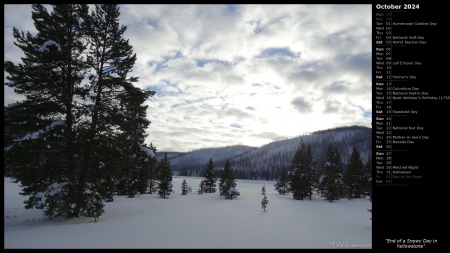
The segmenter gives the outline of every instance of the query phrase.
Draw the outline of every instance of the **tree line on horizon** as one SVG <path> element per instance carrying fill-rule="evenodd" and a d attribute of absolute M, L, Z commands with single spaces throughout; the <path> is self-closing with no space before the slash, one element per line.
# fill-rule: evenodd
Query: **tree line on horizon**
<path fill-rule="evenodd" d="M 229 156 L 217 154 L 218 150 L 211 152 L 208 148 L 203 151 L 189 152 L 185 154 L 170 158 L 173 165 L 174 173 L 179 176 L 191 176 L 204 177 L 202 167 L 205 160 L 213 157 L 215 163 L 219 169 L 224 167 L 226 160 L 229 160 L 233 167 L 237 179 L 264 180 L 278 180 L 282 170 L 290 166 L 291 161 L 297 148 L 301 141 L 310 145 L 312 153 L 316 161 L 321 161 L 326 159 L 326 146 L 331 143 L 338 151 L 345 166 L 349 161 L 354 145 L 358 148 L 361 158 L 365 164 L 371 155 L 372 150 L 371 148 L 372 134 L 370 129 L 365 127 L 350 126 L 346 127 L 335 128 L 314 132 L 310 135 L 270 143 L 258 149 L 250 149 L 243 152 L 238 148 L 235 153 L 242 153 L 237 156 Z M 226 152 L 232 151 L 227 149 Z M 217 176 L 221 176 L 218 172 Z"/>
<path fill-rule="evenodd" d="M 298 200 L 311 199 L 314 194 L 318 193 L 330 202 L 343 198 L 350 200 L 357 198 L 367 197 L 372 198 L 372 162 L 371 155 L 364 165 L 362 161 L 359 150 L 356 146 L 352 146 L 352 152 L 348 162 L 345 166 L 337 149 L 331 144 L 328 145 L 326 151 L 326 159 L 321 161 L 317 161 L 312 154 L 310 145 L 301 142 L 292 159 L 291 164 L 288 168 L 282 170 L 281 174 L 274 186 L 280 195 L 292 193 L 294 199 Z"/>
<path fill-rule="evenodd" d="M 313 156 L 310 145 L 301 141 L 288 167 L 282 170 L 274 186 L 276 191 L 281 195 L 292 194 L 294 200 L 303 200 L 307 199 L 311 200 L 313 196 L 320 195 L 330 202 L 344 198 L 351 200 L 357 198 L 363 198 L 367 197 L 372 198 L 372 161 L 371 156 L 364 164 L 361 158 L 360 153 L 357 147 L 353 145 L 352 150 L 348 163 L 344 164 L 337 148 L 330 144 L 326 147 L 327 159 L 319 160 Z M 211 157 L 205 169 L 203 171 L 204 179 L 201 179 L 198 193 L 214 193 L 217 179 L 219 174 L 221 179 L 219 186 L 221 196 L 225 194 L 231 187 L 235 188 L 236 184 L 235 169 L 232 169 L 228 159 L 223 170 L 215 167 Z M 265 196 L 265 186 L 261 191 Z M 224 189 L 223 185 L 228 185 L 229 187 Z"/>

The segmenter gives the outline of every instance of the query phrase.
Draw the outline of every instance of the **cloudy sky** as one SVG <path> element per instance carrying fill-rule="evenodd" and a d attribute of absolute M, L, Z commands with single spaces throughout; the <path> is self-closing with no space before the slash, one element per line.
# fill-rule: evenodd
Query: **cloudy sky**
<path fill-rule="evenodd" d="M 157 91 L 156 95 L 148 100 L 148 117 L 152 123 L 148 129 L 148 145 L 151 141 L 158 151 L 188 151 L 199 148 L 238 145 L 261 146 L 277 139 L 297 136 L 308 132 L 341 126 L 354 125 L 371 126 L 372 101 L 371 82 L 371 5 L 249 5 L 120 5 L 120 24 L 127 26 L 126 36 L 138 57 L 132 75 L 140 78 L 137 86 Z M 30 5 L 4 5 L 4 42 L 5 60 L 19 62 L 23 52 L 13 45 L 12 27 L 37 34 L 32 21 Z M 5 86 L 4 105 L 15 102 L 21 98 Z"/>

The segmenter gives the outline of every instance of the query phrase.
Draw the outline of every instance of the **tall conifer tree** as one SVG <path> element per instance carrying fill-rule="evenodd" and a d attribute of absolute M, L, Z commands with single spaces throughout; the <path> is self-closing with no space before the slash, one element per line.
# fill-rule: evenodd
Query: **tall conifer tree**
<path fill-rule="evenodd" d="M 312 162 L 313 160 L 311 152 L 310 146 L 307 147 L 305 143 L 302 141 L 299 146 L 292 159 L 291 165 L 289 173 L 289 191 L 293 193 L 293 198 L 297 200 L 302 200 L 307 197 L 311 198 L 312 184 Z"/>
<path fill-rule="evenodd" d="M 364 175 L 364 167 L 359 151 L 356 146 L 353 146 L 351 155 L 350 156 L 349 161 L 346 167 L 344 174 L 344 182 L 348 200 L 355 198 L 360 198 L 363 193 L 365 180 Z"/>
<path fill-rule="evenodd" d="M 51 216 L 80 217 L 80 215 L 97 217 L 103 213 L 102 199 L 112 200 L 117 182 L 125 176 L 120 169 L 123 162 L 139 172 L 146 166 L 147 157 L 144 148 L 145 129 L 150 123 L 145 117 L 146 108 L 143 104 L 147 98 L 153 95 L 154 91 L 144 91 L 132 85 L 139 79 L 127 76 L 132 69 L 136 58 L 128 41 L 122 37 L 126 28 L 118 25 L 119 9 L 115 4 L 103 5 L 95 5 L 95 10 L 89 15 L 88 5 L 74 4 L 55 4 L 50 14 L 43 5 L 33 4 L 32 18 L 38 32 L 36 36 L 13 29 L 16 44 L 24 53 L 23 63 L 16 65 L 9 61 L 5 61 L 5 70 L 8 74 L 5 85 L 14 88 L 15 92 L 25 96 L 25 100 L 16 104 L 10 111 L 21 113 L 9 121 L 17 135 L 6 149 L 5 157 L 15 172 L 13 176 L 23 185 L 23 195 L 30 196 L 25 208 L 43 208 L 46 215 Z M 19 126 L 18 119 L 28 124 Z"/>
<path fill-rule="evenodd" d="M 183 179 L 181 186 L 182 193 L 180 194 L 184 195 L 187 195 L 189 189 L 187 183 L 186 179 Z"/>
<path fill-rule="evenodd" d="M 166 198 L 171 194 L 172 190 L 172 175 L 171 166 L 167 156 L 166 152 L 163 158 L 162 157 L 158 165 L 159 176 L 158 189 L 158 193 L 162 198 Z"/>
<path fill-rule="evenodd" d="M 205 170 L 205 179 L 204 181 L 205 193 L 214 193 L 216 190 L 216 185 L 217 179 L 215 173 L 215 169 L 214 164 L 212 160 L 212 158 L 210 158 Z"/>
<path fill-rule="evenodd" d="M 89 107 L 87 111 L 89 123 L 89 129 L 86 140 L 86 151 L 84 157 L 84 167 L 94 171 L 97 167 L 91 161 L 95 160 L 97 153 L 95 149 L 110 150 L 102 154 L 110 154 L 119 153 L 120 155 L 112 157 L 98 157 L 102 161 L 111 161 L 102 169 L 103 173 L 113 174 L 116 178 L 120 178 L 119 191 L 132 197 L 137 193 L 142 193 L 146 191 L 146 172 L 151 165 L 147 164 L 151 159 L 142 150 L 147 148 L 144 142 L 146 135 L 145 130 L 151 122 L 146 119 L 146 107 L 142 105 L 148 97 L 154 95 L 154 91 L 144 91 L 132 85 L 138 81 L 138 77 L 128 77 L 137 59 L 128 40 L 124 39 L 125 26 L 119 24 L 119 7 L 115 4 L 96 4 L 84 27 L 89 43 L 90 69 L 89 82 L 86 88 L 89 94 L 87 98 Z"/>
<path fill-rule="evenodd" d="M 289 193 L 288 176 L 288 172 L 286 169 L 282 169 L 279 177 L 277 182 L 275 184 L 275 189 L 280 195 L 284 195 L 287 193 Z"/>
<path fill-rule="evenodd" d="M 371 203 L 372 201 L 372 156 L 370 155 L 364 166 L 364 175 L 363 192 L 364 196 L 368 196 Z M 372 208 L 371 208 L 367 210 L 372 213 Z M 373 219 L 371 218 L 370 218 L 371 220 Z"/>
<path fill-rule="evenodd" d="M 86 207 L 78 197 L 81 193 L 79 180 L 81 165 L 77 157 L 79 148 L 77 126 L 84 106 L 78 102 L 86 95 L 81 84 L 85 76 L 87 64 L 86 53 L 86 44 L 83 40 L 85 33 L 82 27 L 88 11 L 87 5 L 74 4 L 54 5 L 50 14 L 42 4 L 32 4 L 32 17 L 37 33 L 34 37 L 30 32 L 24 33 L 13 27 L 13 35 L 16 40 L 15 44 L 26 54 L 18 65 L 6 60 L 4 68 L 8 75 L 6 85 L 13 88 L 16 93 L 24 95 L 25 99 L 16 106 L 24 112 L 23 116 L 34 114 L 37 117 L 29 117 L 29 122 L 25 130 L 27 134 L 15 140 L 13 145 L 9 147 L 7 157 L 16 172 L 13 176 L 23 185 L 22 194 L 30 197 L 26 202 L 26 208 L 43 208 L 46 215 L 51 216 L 79 217 L 79 208 Z"/>
<path fill-rule="evenodd" d="M 368 196 L 368 197 L 372 198 L 372 155 L 370 155 L 367 160 L 364 166 L 364 177 L 363 192 L 364 196 Z"/>
<path fill-rule="evenodd" d="M 235 188 L 237 184 L 236 181 L 233 170 L 232 169 L 229 160 L 227 160 L 225 164 L 223 172 L 220 180 L 219 185 L 220 196 L 224 196 L 227 199 L 231 199 L 235 198 L 241 194 Z"/>
<path fill-rule="evenodd" d="M 320 189 L 322 193 L 326 198 L 330 202 L 332 202 L 339 199 L 343 192 L 343 186 L 344 188 L 343 179 L 343 164 L 339 153 L 337 149 L 330 144 L 328 145 L 327 152 L 326 161 L 324 165 L 323 174 L 321 177 Z"/>

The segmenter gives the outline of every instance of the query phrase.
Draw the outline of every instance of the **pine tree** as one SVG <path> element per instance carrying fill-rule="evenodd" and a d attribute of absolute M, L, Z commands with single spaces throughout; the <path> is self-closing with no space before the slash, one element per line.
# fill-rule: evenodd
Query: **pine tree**
<path fill-rule="evenodd" d="M 326 161 L 324 165 L 323 175 L 321 175 L 320 189 L 322 193 L 326 198 L 329 202 L 333 202 L 334 200 L 338 200 L 342 194 L 343 190 L 343 174 L 342 176 L 343 164 L 340 155 L 337 149 L 330 144 L 327 149 L 327 154 Z"/>
<path fill-rule="evenodd" d="M 149 167 L 147 168 L 149 169 L 148 174 L 148 193 L 151 194 L 152 194 L 157 191 L 157 176 L 159 173 L 157 167 L 158 161 L 157 163 L 156 156 L 155 156 L 152 161 Z M 153 147 L 152 142 L 150 146 Z M 156 149 L 153 151 L 156 152 Z"/>
<path fill-rule="evenodd" d="M 355 198 L 360 198 L 363 193 L 364 183 L 365 179 L 364 178 L 364 167 L 359 151 L 356 146 L 353 146 L 351 155 L 350 156 L 349 161 L 346 167 L 344 174 L 344 182 L 348 200 Z"/>
<path fill-rule="evenodd" d="M 212 158 L 210 158 L 209 162 L 206 167 L 205 172 L 205 182 L 204 180 L 205 188 L 205 192 L 208 193 L 214 193 L 216 190 L 216 183 L 217 179 L 215 173 L 215 169 L 214 164 L 212 160 Z"/>
<path fill-rule="evenodd" d="M 236 190 L 236 180 L 234 176 L 234 173 L 231 167 L 229 160 L 227 160 L 224 167 L 224 171 L 223 172 L 220 180 L 219 185 L 220 196 L 224 196 L 227 199 L 231 199 L 235 198 L 241 194 Z"/>
<path fill-rule="evenodd" d="M 261 207 L 265 213 L 265 210 L 269 201 L 268 200 L 266 195 L 265 194 L 261 202 Z"/>
<path fill-rule="evenodd" d="M 118 161 L 106 167 L 110 174 L 114 174 L 119 181 L 118 192 L 132 197 L 136 194 L 146 192 L 149 167 L 154 163 L 143 150 L 147 148 L 144 142 L 146 135 L 145 130 L 150 123 L 145 117 L 147 106 L 142 106 L 146 99 L 155 93 L 151 91 L 142 91 L 131 84 L 138 81 L 138 77 L 127 77 L 134 65 L 136 58 L 128 41 L 123 37 L 126 27 L 119 25 L 118 18 L 120 14 L 119 9 L 116 4 L 96 4 L 84 26 L 87 36 L 90 68 L 89 83 L 85 86 L 87 106 L 86 115 L 89 130 L 86 135 L 86 145 L 83 168 L 90 168 L 91 162 L 95 160 L 99 146 L 111 152 L 119 149 L 119 156 L 112 159 Z M 110 157 L 100 157 L 101 161 L 110 160 Z"/>
<path fill-rule="evenodd" d="M 155 155 L 156 149 L 151 143 L 149 147 L 144 144 L 130 156 L 125 156 L 121 152 L 117 156 L 123 159 L 120 161 L 116 161 L 116 163 L 124 167 L 124 169 L 116 170 L 117 173 L 115 177 L 116 186 L 115 188 L 118 195 L 126 195 L 130 198 L 134 198 L 137 195 L 147 193 L 151 194 L 156 191 L 156 180 L 158 179 L 156 173 L 157 160 Z"/>
<path fill-rule="evenodd" d="M 289 173 L 289 191 L 293 193 L 293 198 L 297 200 L 302 200 L 309 196 L 311 200 L 312 190 L 312 160 L 313 162 L 310 146 L 306 147 L 306 144 L 302 141 L 294 155 L 292 159 L 291 165 Z"/>
<path fill-rule="evenodd" d="M 313 190 L 314 187 L 317 187 L 317 174 L 315 166 L 316 164 L 315 160 L 312 154 L 311 146 L 309 143 L 306 147 L 305 156 L 306 171 L 307 175 L 307 184 L 309 187 L 308 196 L 309 194 L 309 199 L 312 200 Z"/>
<path fill-rule="evenodd" d="M 284 194 L 289 193 L 288 177 L 288 173 L 286 169 L 282 169 L 279 177 L 278 180 L 274 186 L 275 186 L 275 190 L 281 195 L 286 195 Z"/>
<path fill-rule="evenodd" d="M 81 131 L 84 126 L 80 122 L 83 104 L 78 102 L 83 100 L 85 92 L 82 88 L 82 82 L 85 77 L 87 65 L 86 52 L 86 44 L 83 40 L 85 33 L 82 27 L 88 11 L 88 6 L 78 4 L 54 5 L 53 11 L 49 14 L 42 4 L 32 4 L 32 18 L 38 34 L 34 36 L 30 33 L 25 34 L 13 27 L 13 35 L 16 40 L 15 45 L 19 47 L 25 55 L 22 59 L 22 63 L 16 65 L 10 61 L 5 61 L 4 68 L 7 73 L 5 85 L 13 88 L 16 93 L 24 95 L 25 99 L 16 107 L 23 112 L 22 116 L 29 120 L 26 127 L 21 129 L 28 134 L 16 139 L 13 145 L 9 146 L 6 154 L 9 164 L 14 170 L 14 177 L 23 187 L 21 194 L 30 197 L 25 203 L 25 208 L 44 208 L 44 215 L 51 216 L 78 217 L 80 208 L 86 207 L 86 199 L 81 199 L 85 185 L 79 180 L 83 178 L 79 157 L 82 149 L 79 145 Z"/>
<path fill-rule="evenodd" d="M 197 190 L 198 194 L 203 194 L 205 191 L 205 179 L 202 179 L 199 184 L 199 189 Z"/>
<path fill-rule="evenodd" d="M 265 184 L 262 188 L 262 195 L 266 195 L 266 193 Z"/>
<path fill-rule="evenodd" d="M 188 187 L 187 183 L 185 179 L 183 179 L 181 187 L 182 193 L 182 195 L 187 195 L 188 191 Z"/>
<path fill-rule="evenodd" d="M 364 167 L 364 176 L 363 189 L 363 193 L 364 195 L 369 197 L 370 202 L 372 202 L 372 156 L 369 156 Z M 371 208 L 367 210 L 372 213 L 372 208 Z M 373 219 L 371 218 L 370 218 L 371 220 Z"/>
<path fill-rule="evenodd" d="M 370 155 L 367 160 L 364 166 L 364 173 L 363 190 L 363 194 L 364 196 L 368 196 L 371 200 L 372 196 L 372 156 Z"/>
<path fill-rule="evenodd" d="M 312 199 L 312 195 L 320 188 L 319 179 L 321 175 L 321 169 L 319 165 L 318 167 L 318 162 L 317 162 L 315 157 L 313 157 L 312 164 L 312 168 L 310 178 L 311 179 L 310 184 L 310 200 Z M 310 147 L 308 144 L 308 147 L 311 153 Z"/>
<path fill-rule="evenodd" d="M 50 14 L 42 5 L 34 4 L 32 15 L 37 32 L 36 36 L 13 29 L 13 34 L 17 41 L 15 44 L 24 51 L 23 64 L 15 65 L 10 61 L 5 61 L 5 71 L 9 73 L 7 85 L 27 98 L 14 109 L 21 112 L 21 118 L 30 123 L 27 128 L 13 126 L 20 136 L 13 145 L 8 146 L 8 165 L 16 170 L 16 178 L 24 186 L 22 194 L 31 196 L 26 204 L 27 208 L 44 208 L 45 215 L 73 217 L 97 215 L 101 214 L 101 204 L 91 200 L 89 196 L 98 196 L 111 202 L 117 186 L 124 174 L 119 170 L 131 165 L 130 171 L 138 171 L 132 176 L 141 175 L 145 159 L 138 154 L 144 145 L 145 129 L 150 122 L 145 119 L 146 106 L 142 105 L 148 97 L 153 95 L 154 91 L 142 91 L 131 84 L 137 81 L 137 77 L 126 77 L 133 67 L 136 58 L 131 47 L 123 37 L 126 26 L 119 27 L 118 18 L 120 14 L 117 5 L 95 5 L 95 10 L 89 14 L 87 5 L 71 4 L 56 4 Z M 27 154 L 27 158 L 23 160 L 22 154 Z M 88 188 L 94 193 L 86 194 Z M 30 165 L 35 167 L 34 171 L 29 169 Z M 128 182 L 139 182 L 134 179 Z"/>
<path fill-rule="evenodd" d="M 155 157 L 156 148 L 151 145 L 148 148 L 146 145 L 142 146 L 138 153 L 137 159 L 138 159 L 137 167 L 138 173 L 137 186 L 137 190 L 140 194 L 144 194 L 149 192 L 151 178 L 153 170 L 157 163 L 156 156 Z"/>
<path fill-rule="evenodd" d="M 225 198 L 230 199 L 230 200 L 234 198 L 237 198 L 237 196 L 240 196 L 240 192 L 234 187 L 230 187 L 226 193 L 224 194 Z"/>
<path fill-rule="evenodd" d="M 99 217 L 104 213 L 104 208 L 103 210 L 104 205 L 102 201 L 102 196 L 100 195 L 98 190 L 95 190 L 96 185 L 88 183 L 86 188 L 84 192 L 84 194 L 87 199 L 87 203 L 86 212 L 88 217 L 94 217 L 94 222 L 96 222 Z"/>
<path fill-rule="evenodd" d="M 158 186 L 158 193 L 162 198 L 166 198 L 171 194 L 172 190 L 172 173 L 170 163 L 167 156 L 167 151 L 164 156 L 160 161 L 158 165 L 159 176 L 158 181 L 159 179 Z"/>
<path fill-rule="evenodd" d="M 32 131 L 33 125 L 39 124 L 40 118 L 33 110 L 32 106 L 27 105 L 26 101 L 22 102 L 17 102 L 4 107 L 4 172 L 5 176 L 11 177 L 15 174 L 19 174 L 19 170 L 14 170 L 15 167 L 14 164 L 22 161 L 18 161 L 14 159 L 16 156 L 12 154 L 19 148 L 14 144 L 23 137 L 27 135 L 28 132 Z"/>

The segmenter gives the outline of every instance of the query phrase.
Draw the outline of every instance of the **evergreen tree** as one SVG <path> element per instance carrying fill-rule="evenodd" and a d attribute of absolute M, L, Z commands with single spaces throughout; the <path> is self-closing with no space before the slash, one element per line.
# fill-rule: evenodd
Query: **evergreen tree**
<path fill-rule="evenodd" d="M 327 159 L 324 165 L 323 175 L 321 175 L 320 189 L 322 193 L 326 198 L 329 202 L 333 202 L 334 200 L 338 200 L 342 194 L 343 190 L 343 174 L 342 176 L 343 164 L 340 155 L 337 149 L 330 144 L 328 145 L 327 152 Z"/>
<path fill-rule="evenodd" d="M 156 156 L 155 156 L 150 166 L 149 165 L 148 180 L 148 193 L 151 194 L 152 194 L 157 191 L 157 181 L 159 173 L 157 168 L 157 164 L 158 164 L 156 160 Z M 152 145 L 151 143 L 151 147 L 153 147 Z M 156 150 L 157 149 L 153 150 L 156 151 Z"/>
<path fill-rule="evenodd" d="M 265 184 L 262 188 L 262 195 L 266 195 L 266 193 Z"/>
<path fill-rule="evenodd" d="M 289 191 L 293 193 L 293 198 L 297 200 L 302 200 L 309 196 L 311 200 L 312 190 L 312 163 L 313 161 L 310 146 L 306 147 L 305 143 L 302 141 L 294 155 L 292 159 L 291 165 L 289 173 Z"/>
<path fill-rule="evenodd" d="M 150 147 L 145 146 L 145 145 L 140 148 L 138 155 L 138 162 L 137 167 L 139 176 L 137 180 L 137 189 L 140 194 L 144 194 L 150 192 L 150 182 L 152 179 L 152 172 L 157 163 L 156 156 L 155 157 L 156 148 L 151 145 L 150 143 Z"/>
<path fill-rule="evenodd" d="M 205 191 L 205 179 L 202 179 L 199 184 L 199 189 L 197 190 L 198 194 L 203 194 Z"/>
<path fill-rule="evenodd" d="M 212 160 L 212 158 L 210 158 L 209 162 L 206 167 L 205 172 L 205 178 L 204 182 L 205 186 L 205 192 L 208 193 L 214 193 L 216 190 L 216 183 L 217 179 L 215 173 L 215 169 L 214 164 Z"/>
<path fill-rule="evenodd" d="M 97 189 L 96 191 L 95 189 L 96 185 L 88 183 L 86 188 L 84 194 L 87 199 L 87 205 L 90 208 L 86 208 L 87 216 L 90 217 L 94 217 L 94 222 L 96 222 L 99 217 L 104 213 L 104 208 L 103 210 L 104 205 L 102 201 L 102 197 Z"/>
<path fill-rule="evenodd" d="M 305 157 L 306 162 L 305 163 L 307 168 L 306 173 L 307 171 L 307 184 L 309 187 L 308 196 L 309 194 L 309 199 L 312 200 L 312 197 L 314 189 L 312 188 L 317 187 L 318 176 L 317 178 L 316 163 L 316 162 L 312 154 L 311 146 L 309 143 L 306 147 Z"/>
<path fill-rule="evenodd" d="M 372 156 L 370 155 L 364 166 L 364 167 L 363 194 L 364 196 L 368 196 L 371 200 L 372 196 Z"/>
<path fill-rule="evenodd" d="M 116 4 L 96 4 L 84 27 L 87 36 L 89 58 L 89 83 L 84 87 L 87 93 L 86 100 L 87 107 L 86 114 L 88 129 L 85 140 L 86 149 L 84 155 L 84 171 L 93 166 L 91 161 L 95 161 L 96 151 L 101 144 L 105 143 L 102 148 L 110 151 L 119 150 L 120 159 L 116 158 L 117 162 L 107 168 L 111 170 L 120 170 L 116 172 L 110 172 L 119 178 L 119 192 L 133 198 L 135 194 L 146 192 L 149 167 L 154 163 L 145 151 L 144 140 L 146 136 L 145 130 L 150 123 L 145 117 L 147 106 L 142 106 L 146 99 L 155 93 L 151 91 L 142 91 L 131 84 L 138 81 L 138 77 L 127 77 L 134 65 L 136 58 L 128 41 L 123 37 L 126 27 L 119 25 L 118 18 L 120 14 L 119 9 Z"/>
<path fill-rule="evenodd" d="M 235 198 L 241 194 L 236 190 L 236 180 L 234 176 L 234 173 L 231 167 L 229 160 L 227 160 L 225 164 L 224 170 L 221 177 L 219 184 L 219 186 L 220 196 L 224 196 L 227 199 L 231 199 Z"/>
<path fill-rule="evenodd" d="M 261 207 L 263 210 L 264 212 L 266 208 L 269 201 L 268 200 L 266 195 L 265 194 L 261 202 Z"/>
<path fill-rule="evenodd" d="M 17 149 L 15 143 L 23 137 L 27 135 L 34 126 L 34 125 L 39 124 L 40 118 L 33 110 L 32 106 L 27 105 L 27 101 L 22 102 L 17 102 L 4 107 L 4 175 L 12 178 L 13 174 L 14 165 L 17 161 L 14 160 L 15 156 L 10 154 L 14 154 L 14 148 Z M 19 171 L 14 171 L 17 173 Z"/>
<path fill-rule="evenodd" d="M 5 61 L 4 68 L 7 73 L 5 84 L 14 89 L 16 93 L 24 95 L 25 99 L 16 108 L 24 113 L 18 117 L 25 117 L 28 122 L 22 129 L 27 134 L 19 138 L 6 150 L 8 162 L 14 171 L 13 177 L 23 185 L 21 194 L 30 197 L 25 203 L 25 208 L 35 208 L 44 209 L 44 214 L 50 216 L 79 217 L 81 207 L 90 208 L 86 203 L 87 199 L 81 199 L 85 186 L 82 181 L 81 165 L 78 158 L 82 149 L 79 145 L 79 134 L 83 127 L 79 122 L 81 118 L 80 113 L 83 109 L 83 104 L 78 102 L 83 100 L 85 92 L 82 88 L 82 82 L 85 77 L 87 65 L 86 52 L 86 44 L 83 40 L 85 33 L 82 27 L 88 11 L 87 5 L 74 4 L 60 5 L 54 5 L 53 11 L 49 14 L 42 4 L 32 4 L 32 17 L 37 33 L 36 37 L 29 33 L 25 34 L 13 27 L 14 44 L 20 48 L 26 56 L 22 58 L 22 63 L 16 65 L 10 61 Z"/>
<path fill-rule="evenodd" d="M 119 171 L 119 180 L 117 190 L 120 195 L 126 195 L 130 198 L 134 198 L 135 195 L 142 194 L 149 192 L 153 192 L 155 178 L 154 177 L 154 173 L 157 162 L 155 155 L 156 148 L 151 145 L 148 148 L 145 144 L 138 149 L 135 149 L 135 153 L 128 157 L 129 156 L 124 157 L 122 161 L 118 163 L 128 170 Z M 124 161 L 128 161 L 127 165 Z"/>
<path fill-rule="evenodd" d="M 142 171 L 146 166 L 145 157 L 139 156 L 144 145 L 145 129 L 150 123 L 145 117 L 146 106 L 142 105 L 148 97 L 153 95 L 154 91 L 142 91 L 131 84 L 137 81 L 136 77 L 126 77 L 132 69 L 136 58 L 128 41 L 123 38 L 125 27 L 119 27 L 118 21 L 119 13 L 117 5 L 95 5 L 95 10 L 89 14 L 87 5 L 71 4 L 56 4 L 50 14 L 41 4 L 33 4 L 32 18 L 38 32 L 36 36 L 13 29 L 13 34 L 17 41 L 15 44 L 24 52 L 23 64 L 15 65 L 10 61 L 5 61 L 5 71 L 9 73 L 7 85 L 26 97 L 14 110 L 22 113 L 10 121 L 19 137 L 7 149 L 8 165 L 16 171 L 15 178 L 24 185 L 22 194 L 30 196 L 25 208 L 44 208 L 45 215 L 72 217 L 98 215 L 102 213 L 101 199 L 111 200 L 117 189 L 116 186 L 124 175 L 120 170 L 129 166 L 133 176 L 140 176 Z M 19 126 L 15 120 L 20 118 L 24 122 L 28 122 L 27 127 Z M 135 180 L 127 180 L 133 182 L 143 183 Z M 93 196 L 98 200 L 92 202 Z M 28 157 L 23 159 L 25 153 Z"/>
<path fill-rule="evenodd" d="M 344 174 L 344 182 L 348 200 L 355 198 L 360 198 L 363 193 L 364 183 L 365 179 L 364 178 L 364 167 L 359 151 L 356 146 L 353 146 L 349 161 L 346 167 Z"/>
<path fill-rule="evenodd" d="M 234 187 L 230 187 L 226 193 L 224 194 L 225 198 L 230 199 L 230 200 L 234 198 L 237 198 L 237 196 L 240 196 L 240 192 Z"/>
<path fill-rule="evenodd" d="M 364 176 L 363 189 L 363 193 L 364 195 L 369 197 L 370 202 L 372 202 L 372 156 L 369 156 L 369 157 L 364 166 Z M 367 210 L 372 213 L 372 208 L 371 208 Z M 370 218 L 371 220 L 373 219 L 371 218 Z"/>
<path fill-rule="evenodd" d="M 281 195 L 286 195 L 284 194 L 289 193 L 288 177 L 288 173 L 286 169 L 282 169 L 279 177 L 278 180 L 274 186 L 275 186 L 275 190 Z"/>
<path fill-rule="evenodd" d="M 319 179 L 321 175 L 321 169 L 319 165 L 318 167 L 318 163 L 315 158 L 316 157 L 313 157 L 312 166 L 311 177 L 310 188 L 311 186 L 310 193 L 310 201 L 311 199 L 313 194 L 320 188 Z"/>
<path fill-rule="evenodd" d="M 188 186 L 187 183 L 185 179 L 183 179 L 181 187 L 182 193 L 182 195 L 187 195 L 189 188 L 188 190 Z"/>
<path fill-rule="evenodd" d="M 167 151 L 164 156 L 160 161 L 158 165 L 159 176 L 158 181 L 159 179 L 158 186 L 158 194 L 163 198 L 167 198 L 170 194 L 172 191 L 172 173 L 170 163 L 167 156 Z"/>

